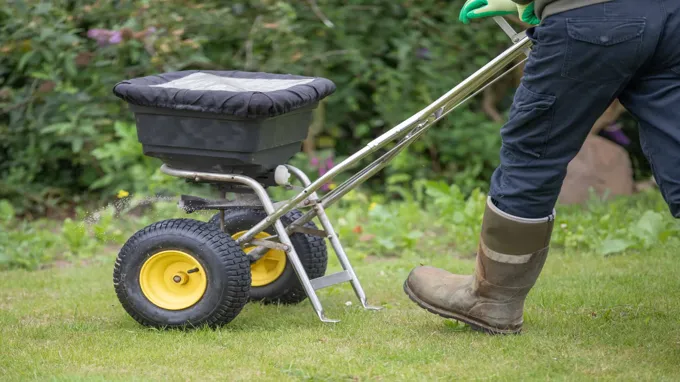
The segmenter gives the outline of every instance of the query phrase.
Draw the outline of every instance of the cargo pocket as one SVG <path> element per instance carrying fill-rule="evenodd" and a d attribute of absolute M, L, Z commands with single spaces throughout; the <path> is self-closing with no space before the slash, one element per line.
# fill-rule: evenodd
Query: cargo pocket
<path fill-rule="evenodd" d="M 622 19 L 598 18 L 589 18 L 585 19 L 566 19 L 568 37 L 566 54 L 562 73 L 564 77 L 580 81 L 601 83 L 608 82 L 621 81 L 633 74 L 641 59 L 639 55 L 646 23 L 644 18 Z"/>
<path fill-rule="evenodd" d="M 555 96 L 535 93 L 528 89 L 524 84 L 520 84 L 515 96 L 508 121 L 501 130 L 503 145 L 503 157 L 513 164 L 526 164 L 542 156 L 545 151 L 548 138 L 552 128 L 554 111 L 553 106 L 556 100 Z"/>

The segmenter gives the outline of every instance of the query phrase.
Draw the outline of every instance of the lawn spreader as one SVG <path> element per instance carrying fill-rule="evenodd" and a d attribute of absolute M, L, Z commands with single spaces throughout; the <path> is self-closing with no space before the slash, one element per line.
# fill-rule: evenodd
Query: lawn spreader
<path fill-rule="evenodd" d="M 115 263 L 113 280 L 117 295 L 125 310 L 141 324 L 159 328 L 217 326 L 232 322 L 248 301 L 293 304 L 309 299 L 319 319 L 324 322 L 338 322 L 327 318 L 316 290 L 349 281 L 363 308 L 370 310 L 381 309 L 370 305 L 360 282 L 325 211 L 342 197 L 382 169 L 398 154 L 426 132 L 433 124 L 521 63 L 532 44 L 524 33 L 518 33 L 502 18 L 495 20 L 514 41 L 512 46 L 430 105 L 380 136 L 312 182 L 304 172 L 286 163 L 298 152 L 307 134 L 313 111 L 322 100 L 334 92 L 336 86 L 327 79 L 288 75 L 231 71 L 182 71 L 121 81 L 113 92 L 128 103 L 135 115 L 138 137 L 146 155 L 162 159 L 161 172 L 193 182 L 213 184 L 224 198 L 214 201 L 192 196 L 181 196 L 179 206 L 187 212 L 210 210 L 218 211 L 209 222 L 190 219 L 173 219 L 157 222 L 139 231 L 124 244 Z M 321 187 L 389 144 L 382 155 L 323 196 L 316 194 Z M 272 186 L 298 191 L 287 201 L 273 202 L 267 191 Z M 329 275 L 325 275 L 328 259 L 326 241 L 330 244 L 343 270 Z"/>

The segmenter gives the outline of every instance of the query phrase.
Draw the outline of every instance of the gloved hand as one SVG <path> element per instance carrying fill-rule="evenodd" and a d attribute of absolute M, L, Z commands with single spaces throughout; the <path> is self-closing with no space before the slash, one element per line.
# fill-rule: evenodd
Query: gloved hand
<path fill-rule="evenodd" d="M 460 13 L 459 18 L 463 23 L 468 24 L 473 19 L 505 15 L 512 14 L 518 11 L 517 4 L 511 0 L 467 0 L 463 6 Z"/>
<path fill-rule="evenodd" d="M 470 20 L 474 19 L 512 14 L 518 12 L 520 19 L 523 21 L 533 25 L 540 23 L 540 20 L 534 15 L 534 3 L 532 2 L 526 5 L 520 5 L 511 0 L 467 0 L 460 12 L 459 18 L 463 23 L 468 24 Z"/>
<path fill-rule="evenodd" d="M 526 23 L 533 25 L 537 25 L 540 23 L 540 19 L 535 15 L 535 11 L 534 2 L 532 1 L 531 3 L 524 5 L 517 4 L 518 13 L 519 13 L 520 20 Z"/>

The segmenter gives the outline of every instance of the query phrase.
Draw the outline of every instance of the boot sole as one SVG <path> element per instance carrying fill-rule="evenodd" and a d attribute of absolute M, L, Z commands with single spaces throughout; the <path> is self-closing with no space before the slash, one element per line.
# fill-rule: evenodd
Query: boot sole
<path fill-rule="evenodd" d="M 409 298 L 419 306 L 429 312 L 445 318 L 452 319 L 462 322 L 470 326 L 474 330 L 487 333 L 488 334 L 520 334 L 522 329 L 501 329 L 495 328 L 469 317 L 467 317 L 451 312 L 443 310 L 428 303 L 420 299 L 417 295 L 413 293 L 408 285 L 408 281 L 405 281 L 403 289 Z"/>

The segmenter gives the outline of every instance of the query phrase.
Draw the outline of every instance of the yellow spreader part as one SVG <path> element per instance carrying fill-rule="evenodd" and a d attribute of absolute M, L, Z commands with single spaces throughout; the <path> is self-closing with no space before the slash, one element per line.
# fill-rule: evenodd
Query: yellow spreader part
<path fill-rule="evenodd" d="M 155 254 L 145 261 L 140 272 L 140 284 L 142 292 L 154 305 L 167 310 L 180 310 L 188 308 L 197 303 L 203 296 L 207 287 L 207 276 L 201 264 L 192 256 L 182 251 L 174 250 L 167 250 Z"/>
<path fill-rule="evenodd" d="M 275 249 L 271 249 L 264 254 L 265 255 L 251 265 L 251 286 L 256 287 L 264 286 L 270 284 L 278 279 L 284 271 L 287 261 L 285 251 Z M 272 236 L 265 232 L 261 232 L 254 237 L 257 239 L 264 239 L 270 236 Z M 231 236 L 235 240 L 244 235 L 248 231 L 242 231 Z M 244 248 L 244 252 L 247 254 L 255 248 L 253 246 Z"/>

